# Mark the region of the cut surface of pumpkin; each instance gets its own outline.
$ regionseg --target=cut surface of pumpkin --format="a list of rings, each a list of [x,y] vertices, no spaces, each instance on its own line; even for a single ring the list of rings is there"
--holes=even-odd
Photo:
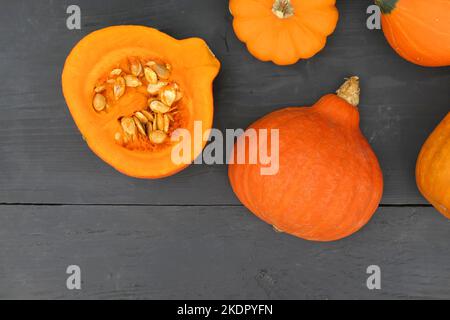
[[[89,146],[98,156],[122,173],[139,178],[162,178],[179,172],[188,165],[174,163],[171,158],[173,143],[170,138],[174,131],[180,128],[193,131],[195,121],[201,121],[204,131],[212,128],[213,110],[212,84],[220,69],[220,64],[203,40],[197,38],[177,40],[155,29],[139,26],[118,26],[99,30],[87,36],[78,43],[67,58],[62,77],[63,93],[74,120]],[[199,155],[192,152],[192,161]]]

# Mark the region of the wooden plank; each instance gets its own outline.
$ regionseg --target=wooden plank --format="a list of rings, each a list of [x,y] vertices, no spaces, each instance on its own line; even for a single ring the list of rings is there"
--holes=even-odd
[[[0,206],[0,299],[32,298],[49,299],[133,299],[138,298],[161,299],[348,299],[450,298],[450,249],[449,245],[450,222],[431,208],[382,208],[363,230],[350,238],[332,243],[312,243],[286,235],[275,233],[271,228],[240,207],[66,206]],[[83,283],[81,292],[73,292],[66,289],[66,268],[70,265],[81,266]],[[381,267],[381,290],[369,291],[366,286],[366,268],[372,264]]]
[[[74,44],[86,34],[101,27],[117,24],[142,24],[158,27],[178,38],[200,36],[206,40],[223,64],[223,69],[215,84],[216,117],[215,126],[220,129],[245,127],[264,114],[283,106],[311,104],[323,94],[335,90],[344,77],[354,74],[361,76],[363,89],[361,112],[363,130],[378,153],[387,180],[383,204],[416,204],[425,203],[418,193],[414,181],[414,163],[421,145],[429,132],[448,111],[450,74],[447,68],[433,69],[419,68],[400,59],[387,44],[381,32],[368,30],[365,26],[366,8],[372,1],[337,1],[342,16],[338,28],[324,51],[314,58],[289,67],[279,67],[255,60],[236,38],[232,30],[226,1],[195,0],[185,1],[152,0],[110,1],[78,1],[83,13],[83,27],[81,31],[68,31],[65,25],[67,1],[44,0],[37,2],[19,0],[3,4],[0,14],[0,47],[0,69],[4,75],[0,91],[0,136],[0,203],[107,204],[152,204],[177,205],[238,204],[227,182],[225,166],[197,166],[164,181],[140,181],[124,177],[96,158],[88,149],[80,137],[67,110],[60,88],[60,75],[65,58]]]

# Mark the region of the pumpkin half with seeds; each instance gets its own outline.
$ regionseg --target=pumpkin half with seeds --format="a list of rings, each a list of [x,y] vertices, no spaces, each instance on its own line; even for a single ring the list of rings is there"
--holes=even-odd
[[[196,38],[177,40],[155,29],[141,26],[116,26],[93,32],[78,43],[67,58],[62,77],[63,93],[71,113],[80,131],[90,148],[101,158],[122,173],[134,177],[155,179],[172,175],[184,169],[188,164],[182,164],[172,161],[171,153],[175,142],[170,138],[176,129],[187,129],[193,137],[194,121],[201,121],[204,133],[212,127],[213,115],[213,101],[212,84],[220,69],[220,64],[203,40]],[[191,160],[193,161],[200,151],[196,148],[192,148]]]
[[[322,50],[326,45],[327,37],[333,33],[338,23],[339,14],[335,4],[335,0],[230,0],[229,9],[234,18],[233,27],[238,38],[247,45],[249,52],[258,59],[262,61],[271,61],[278,65],[291,65],[302,59],[309,59]]]

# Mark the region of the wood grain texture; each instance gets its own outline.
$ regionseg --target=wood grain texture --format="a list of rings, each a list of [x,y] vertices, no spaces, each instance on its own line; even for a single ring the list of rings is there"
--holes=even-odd
[[[216,117],[214,126],[220,129],[245,127],[264,114],[284,106],[312,104],[323,94],[334,91],[345,77],[354,74],[362,78],[361,126],[379,156],[385,174],[386,186],[383,204],[421,204],[425,201],[418,193],[414,181],[414,165],[420,146],[432,129],[449,110],[450,92],[450,73],[448,68],[428,69],[415,66],[399,58],[388,45],[380,31],[370,31],[365,27],[366,9],[373,1],[338,1],[341,17],[337,31],[330,39],[326,49],[314,58],[289,67],[280,67],[255,60],[233,34],[226,0],[141,0],[77,1],[82,10],[82,31],[71,31],[66,28],[66,8],[72,2],[43,0],[34,2],[20,0],[3,3],[0,15],[0,69],[5,76],[0,87],[0,155],[0,203],[95,204],[234,205],[238,203],[228,184],[225,166],[194,166],[174,177],[161,181],[141,181],[122,176],[92,154],[81,138],[70,116],[61,93],[60,76],[65,58],[77,41],[93,30],[115,24],[141,24],[156,27],[178,38],[197,36],[204,38],[222,62],[223,69],[215,84]]]
[[[388,45],[381,31],[370,31],[365,27],[366,9],[372,0],[338,1],[341,19],[325,50],[314,58],[289,67],[280,67],[255,60],[233,34],[226,0],[78,0],[82,13],[82,31],[71,31],[66,28],[66,8],[73,2],[48,0],[34,1],[17,0],[3,3],[0,13],[0,69],[4,75],[0,89],[0,205],[0,224],[0,299],[28,298],[59,299],[84,298],[250,299],[427,298],[450,298],[449,222],[431,208],[416,207],[381,208],[369,225],[352,237],[332,244],[315,244],[277,233],[240,207],[229,186],[226,166],[193,166],[176,176],[160,181],[145,181],[128,178],[116,172],[92,154],[81,138],[70,116],[61,93],[60,76],[65,58],[77,41],[90,32],[106,26],[121,24],[140,24],[155,27],[178,38],[197,36],[204,38],[221,61],[224,69],[215,83],[216,128],[245,128],[262,115],[284,106],[312,104],[325,93],[334,91],[345,77],[355,74],[362,78],[361,126],[379,157],[385,174],[386,186],[383,204],[424,204],[424,199],[418,194],[414,181],[415,160],[425,138],[449,110],[450,68],[427,69],[415,66],[399,58]],[[65,269],[71,264],[81,265],[83,273],[83,291],[76,293],[67,291]],[[383,271],[382,290],[374,292],[366,289],[366,267],[373,264],[379,265]]]
[[[274,232],[271,228],[240,207],[68,206],[0,206],[0,299],[82,299],[321,299],[351,299],[450,298],[450,248],[447,241],[450,230],[450,222],[432,209],[396,208],[382,208],[363,230],[350,238],[334,243],[313,243]],[[67,265],[78,265],[82,268],[83,288],[80,292],[70,292],[65,287]],[[371,265],[379,265],[382,273],[382,291],[369,291],[366,286],[366,268]]]

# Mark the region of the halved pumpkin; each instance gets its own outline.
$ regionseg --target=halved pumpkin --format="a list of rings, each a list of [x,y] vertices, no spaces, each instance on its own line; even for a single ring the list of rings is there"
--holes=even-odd
[[[65,99],[76,124],[90,148],[102,159],[119,171],[132,177],[156,179],[173,175],[189,165],[172,161],[172,149],[175,144],[170,138],[175,129],[182,128],[187,129],[193,137],[195,121],[201,121],[203,134],[212,127],[213,117],[213,99],[212,84],[220,69],[220,63],[203,40],[196,38],[177,40],[155,29],[141,26],[114,26],[91,33],[78,43],[67,58],[62,75],[62,86]],[[191,147],[191,162],[198,156],[199,150]],[[176,90],[175,96],[170,92],[165,96],[166,90]],[[150,94],[155,86],[159,91]],[[141,115],[148,115],[147,120]],[[140,127],[139,118],[143,121]],[[151,122],[152,117],[158,118]]]

